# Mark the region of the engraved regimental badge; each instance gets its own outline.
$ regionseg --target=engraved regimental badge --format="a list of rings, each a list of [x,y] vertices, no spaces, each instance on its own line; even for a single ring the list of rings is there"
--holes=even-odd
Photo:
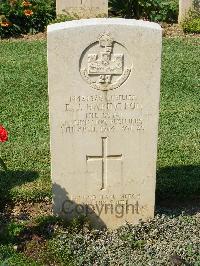
[[[93,89],[105,91],[112,90],[120,87],[128,78],[131,72],[131,66],[130,57],[127,50],[124,46],[117,42],[115,42],[109,33],[104,33],[99,36],[98,41],[86,48],[81,57],[80,62],[80,72],[82,77]]]

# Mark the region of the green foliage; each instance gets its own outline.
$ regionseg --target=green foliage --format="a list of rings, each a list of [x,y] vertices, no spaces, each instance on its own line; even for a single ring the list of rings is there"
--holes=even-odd
[[[2,158],[0,156],[0,166],[6,171],[7,171],[7,167]]]
[[[52,216],[38,216],[35,220],[35,228],[33,228],[34,232],[38,234],[43,235],[47,238],[51,238],[54,232],[53,228],[55,225],[59,225],[64,223],[62,219],[60,217]]]
[[[198,0],[193,0],[193,6],[196,11],[200,11],[200,1]]]
[[[6,242],[10,242],[15,243],[17,240],[17,238],[24,229],[25,227],[25,225],[21,223],[11,222],[12,223],[4,224],[6,225],[0,223],[0,224],[3,229],[1,233],[0,234],[0,240]]]
[[[63,237],[60,237],[58,236],[48,242],[48,247],[47,252],[51,254],[56,261],[61,265],[63,265],[64,262],[64,265],[71,266],[75,266],[74,262],[73,261],[73,245],[70,244],[73,242],[73,236],[71,235],[67,235],[63,233]]]
[[[184,31],[184,32],[189,33],[200,33],[200,10],[193,10],[193,11],[191,10],[186,18],[182,23],[182,27]]]
[[[173,22],[177,21],[178,15],[178,1],[176,0],[147,0],[149,1],[143,0],[110,0],[109,2],[111,13],[118,16],[126,18],[145,19],[153,21],[160,21]]]
[[[134,232],[126,232],[120,236],[121,240],[125,242],[126,242],[127,246],[128,244],[130,248],[133,249],[142,249],[146,242],[144,241],[146,240],[137,239],[137,237],[132,233]]]
[[[0,245],[0,265],[3,266],[39,266],[39,264],[31,260],[26,257],[21,253],[17,253],[13,248],[11,245]]]
[[[75,19],[75,17],[73,17],[69,14],[65,15],[67,14],[60,14],[62,15],[58,15],[52,22],[51,20],[51,24],[55,23],[59,23],[69,21]]]
[[[18,223],[12,222],[14,223],[10,223],[7,228],[8,234],[11,238],[15,238],[15,237],[19,236],[19,235],[22,231],[24,229],[24,225]]]
[[[34,33],[40,32],[44,30],[51,20],[55,18],[56,14],[55,13],[55,1],[51,0],[24,0],[26,1],[20,0],[2,0],[0,3],[0,36],[1,38],[13,36],[21,34]]]

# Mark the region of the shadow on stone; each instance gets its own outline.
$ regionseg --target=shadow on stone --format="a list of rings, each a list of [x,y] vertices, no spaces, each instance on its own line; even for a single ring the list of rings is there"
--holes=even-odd
[[[93,204],[89,203],[77,203],[70,199],[67,191],[59,185],[55,183],[53,185],[53,204],[54,214],[61,216],[64,220],[69,221],[67,222],[73,221],[74,218],[85,218],[87,221],[93,228],[100,229],[106,228],[105,224],[99,216],[95,213],[94,208],[95,207],[99,208],[98,207],[96,202],[95,204],[94,202],[95,206]]]

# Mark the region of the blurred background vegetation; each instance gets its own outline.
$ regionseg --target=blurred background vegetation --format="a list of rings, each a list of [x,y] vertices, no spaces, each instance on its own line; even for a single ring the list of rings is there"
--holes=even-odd
[[[73,18],[67,13],[56,17],[56,0],[0,0],[0,37],[5,38],[13,36],[18,36],[22,34],[33,34],[45,31],[48,24],[52,23],[65,21],[79,18],[75,13]],[[179,0],[109,0],[109,17],[121,17],[129,19],[141,19],[156,22],[177,23],[179,6],[178,5]],[[188,16],[182,24],[183,29],[185,32],[200,33],[200,19],[199,4],[199,0],[194,0],[195,11],[190,11]]]
[[[126,18],[130,18],[143,19],[153,21],[172,22],[176,22],[178,18],[178,0],[147,0],[149,1],[141,0],[110,0],[109,3],[110,11],[114,16],[118,16]]]

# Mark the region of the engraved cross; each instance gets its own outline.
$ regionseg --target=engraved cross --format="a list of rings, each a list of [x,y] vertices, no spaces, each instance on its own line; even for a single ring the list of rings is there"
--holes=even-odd
[[[107,180],[107,172],[108,161],[111,160],[122,160],[122,154],[118,155],[108,155],[108,150],[107,146],[108,142],[108,138],[106,137],[102,137],[102,155],[98,156],[90,156],[86,155],[86,158],[87,162],[90,161],[101,161],[102,163],[102,181],[101,190],[104,190],[106,186]]]

